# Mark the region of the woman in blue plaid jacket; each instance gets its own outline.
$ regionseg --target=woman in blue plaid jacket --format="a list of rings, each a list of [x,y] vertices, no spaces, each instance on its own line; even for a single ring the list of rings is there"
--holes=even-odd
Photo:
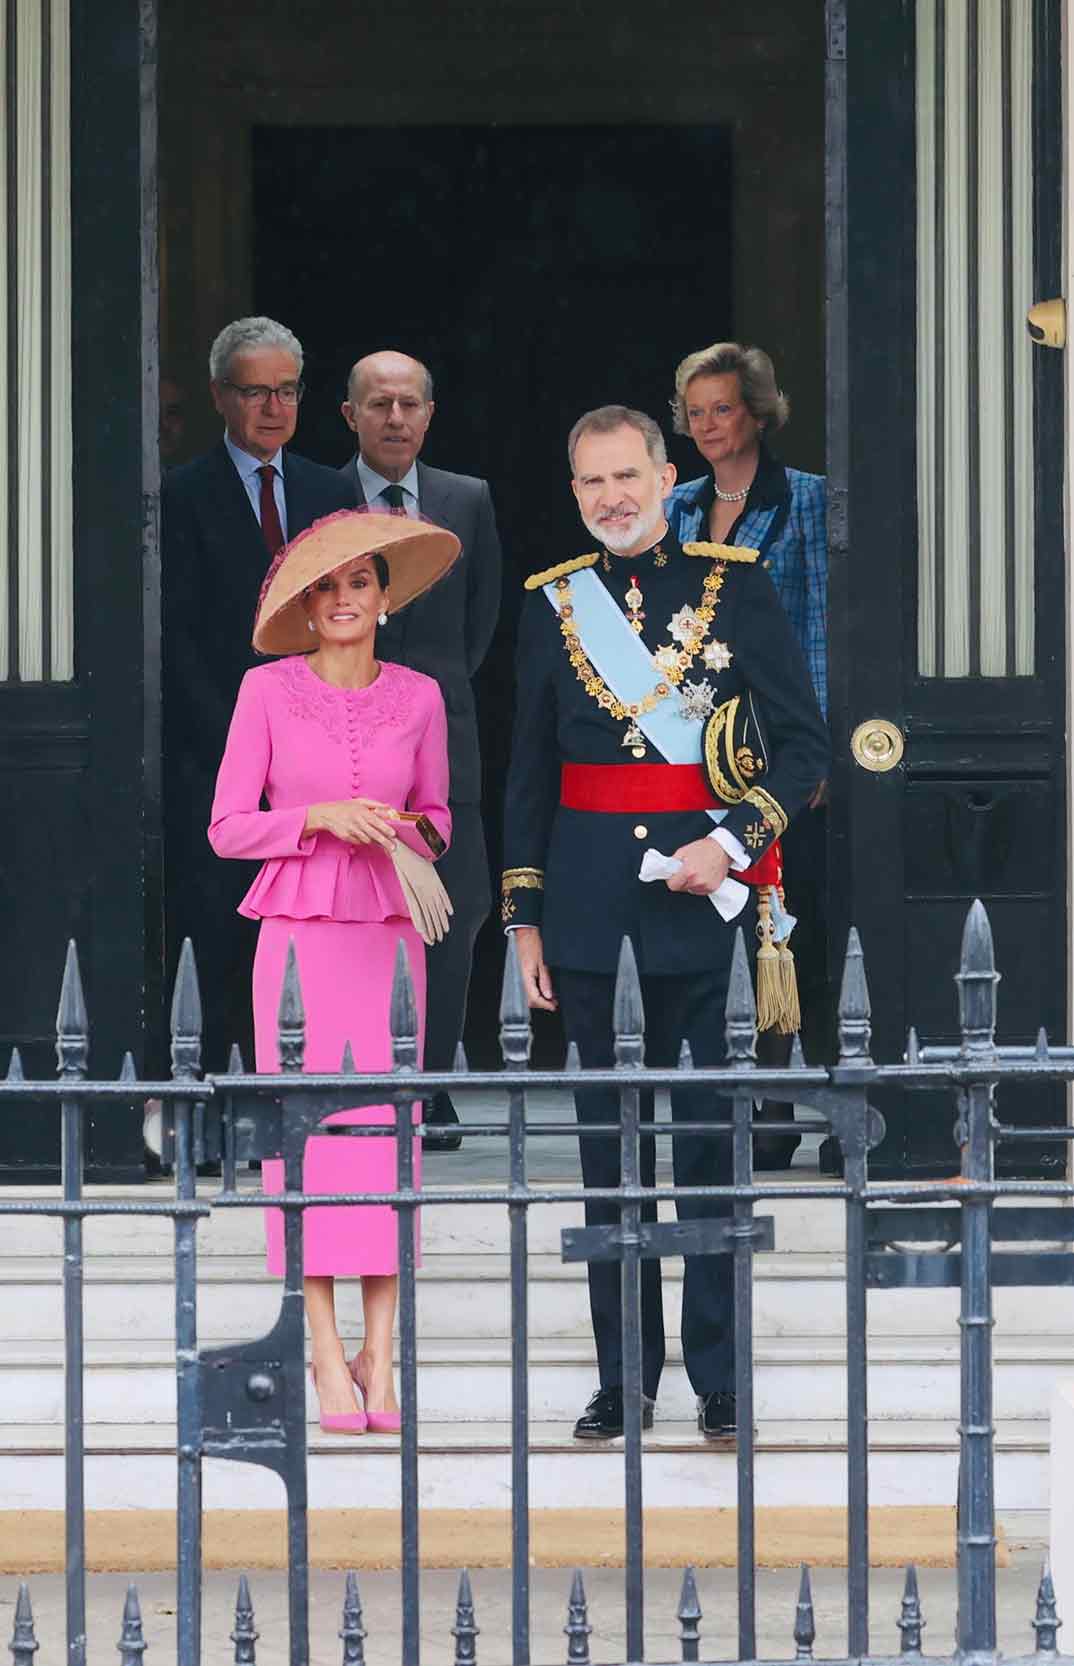
[[[670,531],[679,542],[710,540],[758,549],[803,650],[821,712],[827,717],[827,563],[825,478],[786,467],[773,456],[766,442],[787,421],[788,402],[777,386],[772,360],[762,349],[721,342],[686,356],[675,373],[674,431],[692,438],[710,472],[676,487],[665,505]],[[794,820],[783,841],[790,904],[798,917],[794,943],[803,1016],[803,1041],[808,1057],[830,1057],[834,1004],[827,986],[825,906],[826,842],[824,784],[820,784],[808,810]],[[800,1136],[767,1134],[754,1139],[754,1166],[762,1170],[789,1167]],[[759,1041],[759,1062],[785,1064],[790,1039],[767,1034]],[[793,1105],[765,1101],[758,1113],[759,1121],[793,1121]]]
[[[772,361],[762,349],[721,342],[686,356],[675,373],[674,431],[691,437],[711,472],[676,487],[665,505],[671,533],[678,541],[705,540],[757,548],[803,649],[821,711],[827,716],[827,563],[825,478],[786,467],[769,452],[766,440],[785,424],[790,406],[777,386]]]

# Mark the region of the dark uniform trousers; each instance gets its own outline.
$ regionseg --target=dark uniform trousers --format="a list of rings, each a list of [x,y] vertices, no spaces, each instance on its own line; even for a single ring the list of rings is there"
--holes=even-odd
[[[686,974],[641,977],[645,1019],[645,1061],[656,1068],[675,1065],[685,1038],[697,1066],[718,1066],[724,1062],[728,968]],[[685,1258],[681,1329],[685,1366],[695,1394],[734,1390],[733,1258],[727,1253]],[[606,974],[557,969],[553,975],[568,1041],[576,1042],[583,1067],[605,1068],[614,1064],[613,1018],[614,978]],[[589,1293],[602,1388],[622,1385],[621,1262],[589,1262]],[[674,1181],[679,1186],[728,1185],[732,1177],[731,1137],[710,1134],[674,1137]],[[642,1260],[642,1392],[654,1399],[666,1356],[659,1260]],[[618,1134],[583,1136],[580,1141],[584,1186],[606,1188],[620,1185],[621,1142]],[[671,1090],[672,1119],[676,1125],[732,1119],[731,1101],[701,1089],[684,1087]],[[620,1113],[618,1090],[599,1088],[575,1092],[576,1113],[580,1123],[618,1122]],[[715,1219],[729,1216],[732,1206],[721,1201],[683,1200],[677,1204],[679,1219]],[[603,1200],[586,1200],[586,1224],[618,1224],[620,1206]],[[641,1184],[649,1188],[655,1184],[655,1142],[643,1136],[640,1145]],[[641,1094],[641,1119],[651,1122],[655,1113],[652,1092]],[[642,1208],[643,1220],[656,1220],[655,1203]]]
[[[448,850],[437,860],[436,869],[452,902],[453,912],[450,928],[441,942],[426,949],[427,984],[424,1065],[428,1071],[448,1071],[453,1065],[456,1047],[463,1034],[475,941],[491,907],[490,879],[480,804],[451,804],[452,836]]]

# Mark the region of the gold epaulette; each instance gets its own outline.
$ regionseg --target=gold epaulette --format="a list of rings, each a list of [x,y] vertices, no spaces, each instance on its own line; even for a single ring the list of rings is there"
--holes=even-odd
[[[689,542],[682,545],[683,553],[689,556],[695,556],[734,562],[753,563],[759,559],[759,551],[748,547],[731,546],[709,542]]]
[[[524,582],[524,589],[531,591],[542,588],[548,583],[594,565],[599,559],[599,554],[594,552],[559,564],[543,571],[530,575]]]

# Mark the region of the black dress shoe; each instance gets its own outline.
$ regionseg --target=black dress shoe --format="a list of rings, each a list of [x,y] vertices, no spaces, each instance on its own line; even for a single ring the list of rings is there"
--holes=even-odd
[[[755,1133],[753,1141],[752,1167],[755,1172],[768,1172],[789,1169],[792,1165],[793,1156],[801,1142],[801,1135],[771,1135],[757,1136]]]
[[[737,1427],[736,1398],[732,1392],[714,1391],[706,1396],[698,1396],[698,1427],[704,1438],[712,1440],[722,1440],[734,1435]]]
[[[820,1146],[818,1156],[818,1168],[821,1175],[842,1178],[844,1173],[844,1165],[842,1149],[838,1140],[834,1135],[830,1135],[823,1140]]]
[[[576,1439],[589,1440],[606,1440],[621,1437],[624,1432],[624,1415],[623,1392],[621,1387],[598,1389],[591,1398],[582,1416],[576,1422],[573,1433]],[[652,1429],[655,1401],[647,1396],[642,1395],[642,1426],[644,1430]]]
[[[459,1118],[449,1094],[439,1090],[431,1100],[423,1101],[423,1117],[427,1130],[422,1140],[422,1149],[427,1152],[440,1151],[453,1151],[459,1149],[462,1143],[462,1134],[458,1130]]]
[[[762,1134],[755,1129],[753,1139],[752,1166],[755,1171],[762,1172],[774,1171],[789,1168],[802,1138],[801,1134]],[[754,1118],[754,1122],[794,1122],[794,1104],[764,1100],[757,1109]]]

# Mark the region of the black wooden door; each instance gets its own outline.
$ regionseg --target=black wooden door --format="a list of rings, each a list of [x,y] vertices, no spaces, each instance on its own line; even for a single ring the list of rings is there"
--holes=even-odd
[[[128,1048],[140,1069],[160,1068],[161,1058],[146,1058],[146,1038],[161,1030],[159,751],[159,577],[156,546],[156,341],[155,6],[153,0],[71,0],[70,183],[65,174],[66,147],[47,139],[42,160],[46,186],[40,270],[20,293],[11,277],[20,235],[33,259],[32,225],[8,221],[9,304],[40,348],[36,354],[10,336],[5,395],[9,412],[35,411],[37,443],[5,481],[9,561],[3,595],[7,626],[0,696],[0,1071],[18,1046],[27,1077],[56,1073],[55,1021],[67,939],[77,940],[90,1023],[90,1072],[117,1076]],[[46,1106],[8,1102],[0,1119],[0,1184],[57,1178],[59,1160],[58,1113]],[[140,1105],[104,1109],[89,1120],[89,1178],[133,1180],[143,1177]],[[70,198],[70,316],[63,318],[67,278],[47,235],[66,215]],[[49,80],[47,51],[39,96],[60,122],[63,79]],[[16,172],[29,161],[8,150]]]
[[[1066,1029],[1065,671],[1062,354],[1031,346],[1024,322],[1028,304],[1060,292],[1060,44],[1057,0],[904,0],[894,5],[832,0],[829,19],[829,434],[832,505],[832,657],[836,751],[832,827],[832,950],[840,956],[852,921],[862,933],[871,992],[876,1055],[898,1058],[912,1023],[923,1042],[956,1039],[954,974],[965,910],[975,895],[987,904],[996,940],[1002,1042],[1030,1041],[1042,1025],[1061,1040]],[[878,1172],[951,1173],[953,1107],[942,1097],[915,1095],[882,1106],[889,1126]],[[1063,1099],[1027,1090],[999,1104],[1001,1118],[1037,1124],[1063,1119]],[[1055,1171],[1066,1153],[1022,1147],[998,1151],[1007,1172]]]

